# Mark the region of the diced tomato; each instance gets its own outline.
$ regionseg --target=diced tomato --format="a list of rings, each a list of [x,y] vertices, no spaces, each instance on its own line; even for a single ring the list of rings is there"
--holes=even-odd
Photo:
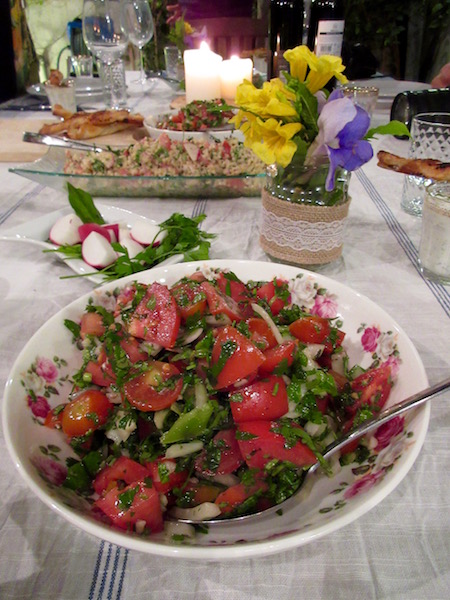
[[[236,301],[231,297],[224,294],[208,281],[201,282],[201,288],[206,295],[208,307],[211,314],[214,315],[225,314],[232,321],[239,321],[244,320],[245,316],[240,309]]]
[[[169,348],[174,347],[180,326],[180,315],[176,303],[169,290],[165,285],[155,282],[149,286],[143,298],[137,307],[132,316],[128,325],[128,331],[133,336],[150,342],[159,344],[165,348]]]
[[[131,363],[135,363],[139,361],[144,361],[148,359],[148,354],[140,349],[140,343],[137,339],[132,336],[128,336],[120,341],[120,345],[125,352],[127,356]]]
[[[137,481],[120,490],[116,487],[113,488],[95,502],[96,506],[111,519],[113,525],[122,529],[132,529],[138,521],[144,521],[147,529],[152,533],[156,533],[162,531],[163,527],[163,519],[159,493],[153,488],[148,486],[142,481]]]
[[[106,423],[112,406],[107,397],[103,392],[93,389],[89,389],[82,392],[74,399],[67,404],[62,412],[61,423],[63,432],[69,437],[82,436],[97,429]]]
[[[263,469],[266,464],[271,460],[275,458],[281,461],[289,461],[299,467],[309,466],[315,463],[317,459],[314,454],[304,443],[299,440],[291,447],[288,447],[286,440],[282,434],[275,431],[279,424],[275,421],[263,421],[261,420],[242,423],[238,424],[238,432],[237,437],[240,448],[245,461],[250,468]],[[300,427],[292,423],[291,427]]]
[[[211,367],[216,379],[215,389],[221,389],[226,388],[256,371],[263,363],[265,359],[263,353],[247,338],[235,328],[231,326],[226,326],[219,329],[215,341],[212,352]]]
[[[189,473],[184,470],[180,471],[176,471],[176,461],[168,458],[161,458],[147,464],[150,471],[155,489],[160,493],[166,494],[175,487],[181,487],[188,477]]]
[[[91,382],[95,385],[102,387],[107,387],[114,383],[115,378],[114,374],[108,364],[106,354],[103,349],[102,349],[99,355],[97,362],[89,361],[86,366],[85,371],[91,375]]]
[[[214,502],[220,492],[221,492],[222,488],[216,485],[200,482],[189,482],[183,489],[183,497],[184,501],[188,507],[193,507],[206,502]]]
[[[391,377],[391,369],[389,365],[385,364],[377,368],[372,369],[360,375],[351,382],[352,396],[355,400],[354,404],[346,406],[346,410],[349,415],[354,415],[362,406],[368,406],[377,411],[383,408],[390,394],[393,384]]]
[[[176,302],[181,315],[181,320],[185,323],[187,319],[195,314],[201,315],[205,312],[207,303],[206,300],[206,295],[201,288],[199,284],[193,281],[187,281],[179,284],[172,288],[171,292]]]
[[[148,363],[148,370],[133,378],[124,384],[124,395],[131,405],[144,412],[161,410],[169,407],[176,401],[180,394],[183,383],[182,377],[179,370],[172,364],[159,361],[153,361]]]
[[[121,455],[114,463],[103,468],[96,477],[93,483],[94,490],[98,495],[102,495],[104,491],[116,486],[119,481],[130,484],[139,480],[143,480],[147,477],[150,477],[150,472],[146,467],[128,457]]]
[[[237,303],[240,310],[245,317],[251,317],[254,313],[254,312],[250,305],[252,298],[246,286],[242,281],[232,278],[221,272],[218,276],[216,280],[217,285],[222,294],[232,299]]]
[[[270,327],[264,319],[252,317],[246,320],[247,325],[250,333],[250,338],[255,345],[264,352],[268,349],[277,345],[276,339]]]
[[[58,406],[50,410],[47,414],[44,421],[44,425],[49,428],[54,429],[62,429],[62,412],[65,405],[58,405]]]
[[[334,348],[340,346],[345,336],[344,332],[336,328],[332,328],[328,319],[315,315],[308,315],[297,320],[289,325],[289,329],[290,333],[302,342],[306,344],[325,344],[325,352],[332,352]]]
[[[106,329],[101,315],[97,313],[93,312],[87,312],[82,315],[80,325],[80,335],[82,339],[85,339],[87,335],[98,337],[100,337],[105,333]]]
[[[230,158],[231,154],[231,147],[228,141],[226,140],[225,139],[222,143],[222,157],[227,159]]]
[[[264,352],[265,362],[259,367],[259,373],[264,376],[274,372],[280,366],[280,370],[284,366],[292,366],[297,348],[297,343],[293,341],[287,341],[267,350]]]
[[[240,467],[244,461],[236,437],[236,431],[233,427],[232,429],[222,430],[215,435],[212,441],[212,446],[216,449],[220,451],[220,456],[216,468],[208,462],[208,452],[204,449],[195,460],[195,470],[205,476],[210,476],[228,474],[233,472]]]
[[[248,486],[242,483],[231,486],[219,494],[215,500],[215,504],[217,504],[223,514],[229,513],[242,504],[243,502],[256,493],[261,490],[265,491],[267,488],[267,484],[261,480],[256,480],[256,482]]]
[[[337,387],[338,392],[342,392],[346,388],[349,383],[349,380],[343,375],[329,368],[328,373],[328,374],[332,376],[336,384],[336,389]]]
[[[257,296],[267,302],[273,315],[276,315],[288,304],[290,297],[288,293],[287,282],[281,279],[276,279],[276,280],[268,282],[259,287],[257,291]]]
[[[170,150],[172,143],[171,139],[170,138],[167,133],[163,133],[159,136],[158,141],[160,145],[160,146],[168,150]]]
[[[262,379],[248,386],[241,388],[230,396],[230,405],[233,418],[236,424],[248,421],[267,420],[271,421],[279,418],[288,412],[288,400],[286,386],[284,380],[280,377],[272,375],[264,379]]]

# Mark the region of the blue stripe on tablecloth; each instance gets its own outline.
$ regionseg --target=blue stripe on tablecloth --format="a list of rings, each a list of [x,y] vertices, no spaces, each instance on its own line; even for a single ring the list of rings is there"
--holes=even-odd
[[[109,544],[102,541],[98,553],[96,564],[94,569],[89,596],[89,600],[101,600],[105,598],[108,600],[120,600],[122,592],[126,569],[129,551],[123,548]],[[196,200],[192,213],[192,218],[206,213],[207,200]],[[115,556],[113,561],[111,561],[111,556],[115,547]],[[107,548],[106,556],[104,556],[105,548]]]
[[[420,270],[418,263],[418,251],[390,209],[363,170],[359,169],[355,174],[367,192],[397,240],[418,273],[435,297],[443,309],[447,316],[450,316],[450,291],[443,285],[430,281],[424,277]]]

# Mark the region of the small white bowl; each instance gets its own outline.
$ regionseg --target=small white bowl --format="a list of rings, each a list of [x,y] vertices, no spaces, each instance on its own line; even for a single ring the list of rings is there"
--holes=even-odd
[[[244,141],[244,137],[241,131],[231,126],[226,128],[215,129],[213,128],[202,131],[181,131],[157,128],[156,124],[162,119],[162,115],[149,115],[144,120],[144,125],[150,137],[157,138],[164,133],[171,139],[177,141],[193,140],[198,141],[208,141],[215,140],[222,141],[233,136],[240,141]]]

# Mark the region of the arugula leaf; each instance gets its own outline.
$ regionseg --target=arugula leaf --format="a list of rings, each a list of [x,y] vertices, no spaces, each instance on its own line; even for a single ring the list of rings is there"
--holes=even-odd
[[[396,136],[403,136],[410,137],[410,133],[408,129],[405,124],[399,121],[393,120],[386,124],[379,126],[375,128],[371,128],[364,137],[365,140],[370,140],[377,134],[383,135],[388,134]]]
[[[85,223],[89,223],[104,224],[105,222],[100,213],[93,203],[92,197],[90,194],[79,188],[75,188],[72,184],[68,183],[68,194],[69,202],[77,216]]]

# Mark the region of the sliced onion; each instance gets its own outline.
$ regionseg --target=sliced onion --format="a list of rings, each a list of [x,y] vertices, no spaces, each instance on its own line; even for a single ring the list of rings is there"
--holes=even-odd
[[[186,333],[184,333],[177,339],[178,346],[183,346],[191,344],[194,341],[203,333],[203,329],[200,327]],[[178,349],[174,349],[174,351],[179,351],[179,347]]]
[[[304,428],[305,430],[310,436],[315,437],[320,435],[323,434],[327,427],[326,423],[323,422],[318,424],[310,421],[309,421],[305,424]]]
[[[333,352],[331,356],[331,369],[341,375],[345,376],[345,360],[347,356],[346,352],[342,350],[339,352]]]
[[[190,442],[182,443],[172,445],[166,450],[165,455],[166,458],[176,458],[188,455],[202,450],[203,446],[204,445],[202,441],[194,441]]]
[[[196,533],[195,530],[195,526],[185,523],[166,521],[164,527],[165,534],[170,538],[174,536],[182,536],[194,539]]]
[[[227,487],[230,487],[239,483],[240,483],[240,479],[236,476],[231,473],[229,474],[216,475],[210,479],[212,480],[210,481],[223,485]]]
[[[174,507],[171,511],[171,516],[181,519],[186,519],[194,521],[201,521],[213,519],[221,514],[221,510],[217,504],[209,502],[205,502],[193,508],[186,508]]]
[[[280,344],[283,342],[283,338],[280,332],[272,319],[265,309],[264,309],[259,305],[255,303],[251,304],[253,310],[263,318],[270,328],[278,344]]]
[[[163,410],[155,411],[153,418],[154,423],[157,428],[157,429],[162,430],[163,428],[164,422],[167,415],[169,413],[169,409],[161,409]]]
[[[197,382],[194,387],[195,399],[195,407],[199,408],[205,405],[209,398],[206,387],[202,382]]]
[[[208,315],[205,319],[206,323],[214,327],[214,326],[227,325],[231,323],[231,319],[227,316],[222,313],[216,316],[212,315]]]

